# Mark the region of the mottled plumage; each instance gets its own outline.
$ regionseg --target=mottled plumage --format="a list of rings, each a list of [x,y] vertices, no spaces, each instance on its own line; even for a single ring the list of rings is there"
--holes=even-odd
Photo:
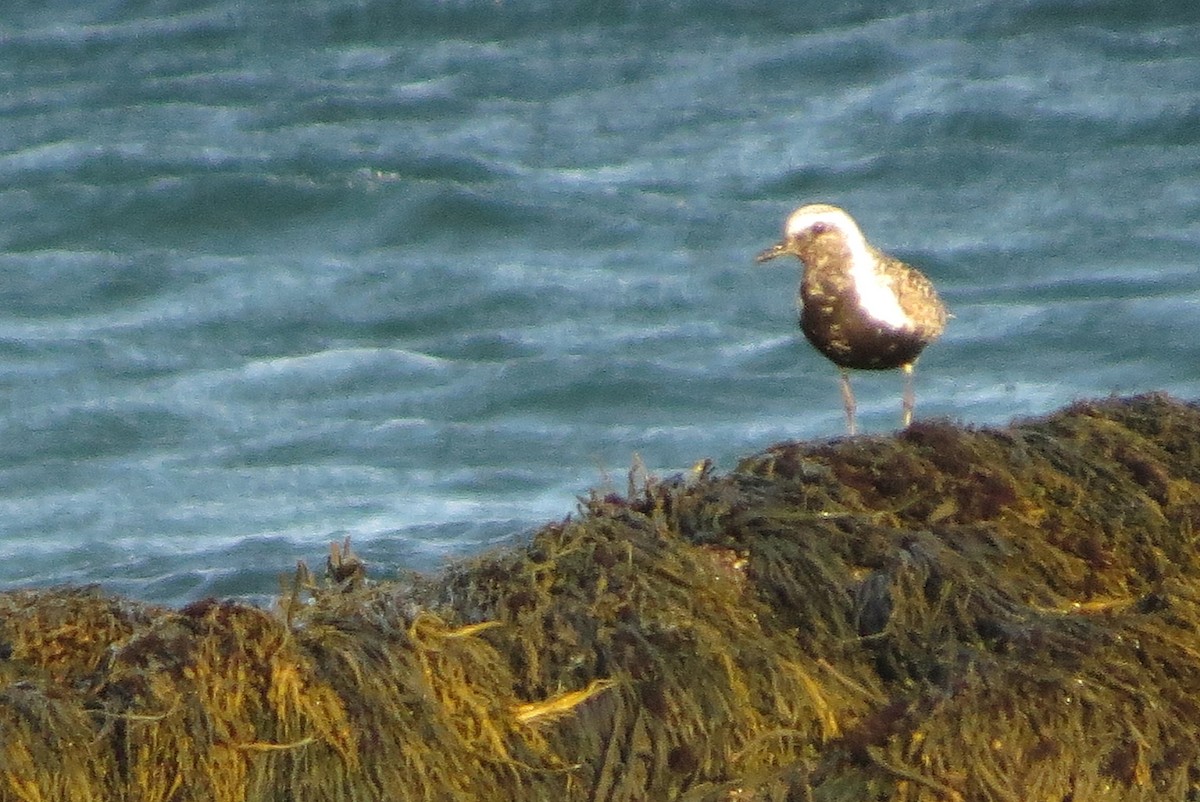
[[[923,348],[942,334],[948,315],[931,282],[920,272],[869,245],[852,217],[837,206],[813,203],[799,208],[788,217],[782,241],[756,256],[759,263],[790,253],[804,264],[797,301],[801,328],[810,343],[839,367],[849,432],[855,433],[855,406],[847,369],[904,369],[906,380],[903,408],[903,426],[911,422],[913,403],[911,376],[915,363]]]

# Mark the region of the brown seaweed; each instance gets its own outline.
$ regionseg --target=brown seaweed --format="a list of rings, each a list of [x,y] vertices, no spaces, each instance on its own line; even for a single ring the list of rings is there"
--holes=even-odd
[[[625,493],[593,491],[571,517],[544,526],[521,548],[452,564],[441,576],[371,579],[347,543],[331,548],[323,581],[301,566],[272,611],[211,598],[174,610],[116,598],[89,587],[0,593],[0,801],[526,800],[1193,800],[1200,792],[1200,408],[1158,394],[1077,404],[1048,417],[992,429],[923,421],[896,435],[774,445],[721,476],[705,461],[687,476],[657,479],[636,465]]]

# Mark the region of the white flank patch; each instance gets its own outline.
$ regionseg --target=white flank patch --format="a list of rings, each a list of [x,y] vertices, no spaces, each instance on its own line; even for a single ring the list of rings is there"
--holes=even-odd
[[[875,260],[867,250],[861,238],[857,243],[848,239],[852,255],[851,274],[861,306],[866,315],[891,328],[898,329],[912,328],[911,320],[900,305],[895,293],[875,268]]]

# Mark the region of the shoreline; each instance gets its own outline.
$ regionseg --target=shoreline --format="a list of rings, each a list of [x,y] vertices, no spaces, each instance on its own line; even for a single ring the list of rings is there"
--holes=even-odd
[[[1195,790],[1200,738],[1195,726],[1200,686],[1200,406],[1154,394],[1080,402],[1044,417],[984,429],[923,420],[896,435],[775,444],[721,475],[703,465],[690,476],[660,479],[632,470],[626,495],[593,491],[576,514],[541,527],[526,545],[457,562],[438,574],[405,582],[369,580],[347,546],[332,550],[327,578],[317,580],[303,568],[273,611],[210,598],[175,610],[74,587],[0,593],[0,802],[21,799],[253,800],[266,799],[666,799],[715,800],[1182,799]]]

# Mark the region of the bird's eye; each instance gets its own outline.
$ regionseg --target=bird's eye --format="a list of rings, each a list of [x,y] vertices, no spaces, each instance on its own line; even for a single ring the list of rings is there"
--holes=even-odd
[[[821,234],[830,230],[831,226],[825,222],[818,221],[811,224],[808,230],[813,234]]]

